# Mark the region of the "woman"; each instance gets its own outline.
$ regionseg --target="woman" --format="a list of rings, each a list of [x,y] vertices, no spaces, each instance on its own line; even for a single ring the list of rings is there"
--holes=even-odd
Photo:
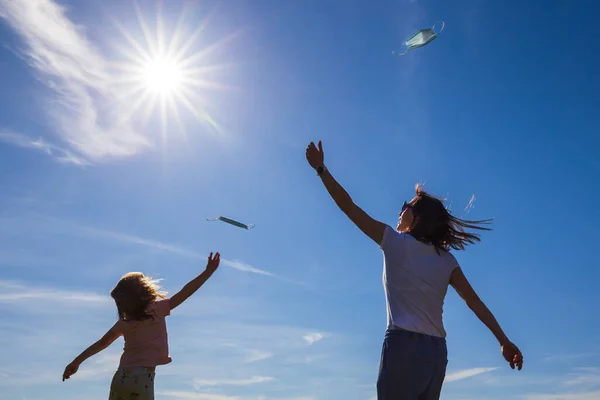
[[[478,225],[489,221],[465,221],[451,215],[443,205],[442,201],[428,194],[418,184],[414,199],[403,205],[396,231],[387,225],[372,218],[354,203],[351,197],[334,178],[325,166],[322,145],[319,140],[318,149],[312,141],[306,149],[306,159],[317,172],[329,193],[340,209],[356,224],[358,228],[380,246],[384,255],[383,285],[385,291],[387,314],[387,328],[382,351],[377,386],[378,400],[434,400],[439,399],[447,365],[446,333],[442,322],[442,308],[448,285],[452,286],[464,300],[468,306],[496,337],[501,347],[501,353],[512,369],[522,370],[523,358],[521,352],[507,337],[492,314],[472,288],[449,249],[464,250],[465,246],[480,240],[477,235],[465,232],[463,228],[489,230]]]

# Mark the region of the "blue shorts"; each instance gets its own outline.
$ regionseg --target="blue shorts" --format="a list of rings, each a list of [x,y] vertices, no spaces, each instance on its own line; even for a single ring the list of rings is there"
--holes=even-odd
[[[377,400],[439,400],[446,371],[447,361],[446,339],[399,329],[387,329],[384,340],[377,384]]]

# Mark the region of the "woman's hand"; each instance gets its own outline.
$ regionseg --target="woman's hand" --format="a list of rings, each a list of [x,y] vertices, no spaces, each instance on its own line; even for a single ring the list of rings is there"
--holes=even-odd
[[[64,373],[63,374],[63,382],[67,379],[68,379],[77,372],[80,364],[74,361],[68,365],[65,369]]]
[[[508,342],[501,346],[501,351],[504,358],[509,363],[511,368],[515,370],[515,366],[520,370],[522,369],[523,361],[523,356],[521,352],[516,345],[515,346],[512,342]]]
[[[318,149],[315,145],[314,142],[310,142],[306,149],[305,155],[308,162],[313,169],[317,169],[320,166],[324,166],[324,155],[321,140],[318,143]]]

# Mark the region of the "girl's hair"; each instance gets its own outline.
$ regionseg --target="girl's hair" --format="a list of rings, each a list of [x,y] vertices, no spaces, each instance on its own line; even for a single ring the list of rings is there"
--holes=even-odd
[[[466,245],[481,241],[478,234],[465,232],[465,229],[492,230],[488,228],[477,225],[490,223],[492,219],[482,220],[466,220],[455,217],[447,210],[443,204],[445,200],[433,196],[424,191],[422,185],[417,184],[415,188],[416,196],[411,202],[414,219],[408,231],[415,239],[434,246],[439,255],[440,250],[449,251],[451,248],[457,250],[464,250]]]
[[[159,292],[160,288],[155,280],[145,276],[140,272],[130,272],[123,276],[119,281],[110,294],[115,301],[118,311],[119,319],[124,320],[141,320],[152,317],[148,314],[147,309],[151,302],[158,298],[166,298],[166,293]]]

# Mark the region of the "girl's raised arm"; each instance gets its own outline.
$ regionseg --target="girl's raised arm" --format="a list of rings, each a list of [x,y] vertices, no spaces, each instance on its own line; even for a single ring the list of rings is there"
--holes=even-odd
[[[220,254],[217,252],[214,257],[212,251],[208,258],[208,262],[205,271],[192,280],[187,284],[177,293],[170,298],[170,306],[171,310],[177,307],[198,290],[210,277],[214,273],[218,267],[220,262]]]

